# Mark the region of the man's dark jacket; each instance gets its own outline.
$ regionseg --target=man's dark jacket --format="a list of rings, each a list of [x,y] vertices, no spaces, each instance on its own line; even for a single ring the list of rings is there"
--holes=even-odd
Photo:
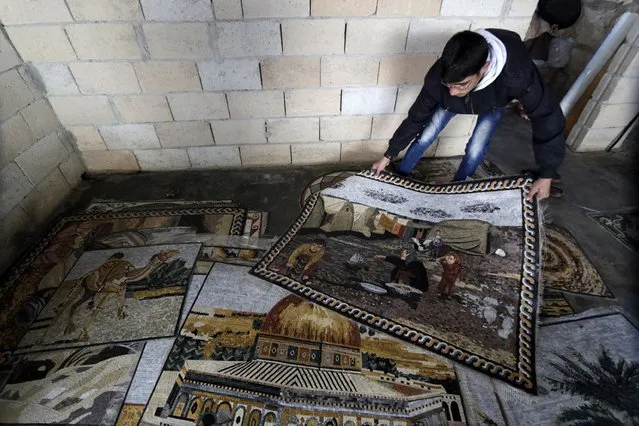
[[[512,99],[518,99],[522,104],[525,112],[531,120],[533,133],[533,150],[539,169],[540,177],[551,178],[557,177],[557,169],[563,161],[565,149],[565,139],[563,135],[565,120],[559,105],[550,92],[544,85],[538,72],[524,44],[516,33],[507,30],[491,29],[489,31],[503,42],[507,53],[505,66],[495,81],[483,89],[471,92],[464,98],[451,96],[448,89],[442,82],[440,70],[441,60],[436,61],[426,75],[424,85],[416,100],[408,112],[408,116],[398,128],[389,142],[389,147],[385,154],[389,157],[395,157],[417,137],[428,123],[438,106],[456,114],[482,114],[496,108],[504,108]]]

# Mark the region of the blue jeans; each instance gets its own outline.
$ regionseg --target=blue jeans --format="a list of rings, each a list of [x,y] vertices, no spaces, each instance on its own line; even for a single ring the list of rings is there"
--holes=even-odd
[[[490,112],[479,115],[472,135],[467,143],[462,161],[455,175],[453,181],[462,181],[473,174],[481,163],[487,151],[490,139],[501,120],[504,112],[504,108],[498,108]],[[397,170],[403,174],[409,174],[427,149],[437,138],[440,133],[455,114],[444,109],[439,106],[432,117],[430,122],[424,129],[418,139],[413,142],[408,149]]]

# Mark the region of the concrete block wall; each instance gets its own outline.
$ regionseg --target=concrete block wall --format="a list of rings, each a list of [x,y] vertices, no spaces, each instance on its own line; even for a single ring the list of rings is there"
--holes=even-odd
[[[381,156],[392,133],[416,97],[427,69],[437,58],[448,38],[457,31],[485,27],[509,28],[524,36],[536,6],[537,0],[420,0],[0,0],[0,16],[14,45],[46,89],[48,99],[65,128],[74,136],[88,170],[96,172],[112,172],[372,161]],[[427,155],[460,155],[474,121],[471,116],[455,119]]]
[[[41,225],[48,221],[50,215],[81,180],[81,175],[85,170],[81,157],[72,138],[62,126],[48,101],[4,32],[0,28],[0,274],[29,243],[29,236]]]
[[[627,36],[625,41],[616,52],[593,94],[568,138],[567,143],[572,150],[580,152],[587,151],[598,151],[606,149],[618,136],[622,137],[614,149],[622,148],[624,142],[625,128],[639,111],[639,16],[636,16],[634,29]]]

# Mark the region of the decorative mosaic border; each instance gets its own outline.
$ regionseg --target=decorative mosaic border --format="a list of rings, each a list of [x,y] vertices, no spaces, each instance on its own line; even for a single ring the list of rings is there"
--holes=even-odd
[[[71,222],[91,220],[99,220],[122,219],[141,217],[209,215],[218,214],[229,214],[233,215],[230,234],[234,236],[241,236],[243,233],[244,224],[246,216],[246,210],[242,208],[220,207],[202,208],[196,207],[194,208],[179,208],[157,209],[99,213],[89,213],[66,216],[59,219],[57,223],[51,227],[49,231],[38,242],[10,271],[6,276],[6,280],[0,283],[0,297],[4,294],[5,290],[15,283],[36,258],[42,253],[64,226]]]
[[[427,184],[384,173],[377,177],[371,171],[363,171],[357,175],[424,193],[433,194],[454,194],[519,189],[522,193],[522,227],[524,234],[524,244],[518,312],[517,341],[517,368],[513,369],[500,365],[415,329],[372,313],[323,293],[281,274],[268,270],[268,266],[291,240],[305,223],[319,198],[320,193],[312,195],[297,219],[289,229],[249,273],[257,276],[360,322],[439,354],[531,393],[537,393],[535,365],[535,355],[537,320],[536,314],[539,301],[540,254],[541,249],[538,222],[537,201],[531,202],[526,200],[533,179],[518,176],[486,179],[461,183],[439,184]]]

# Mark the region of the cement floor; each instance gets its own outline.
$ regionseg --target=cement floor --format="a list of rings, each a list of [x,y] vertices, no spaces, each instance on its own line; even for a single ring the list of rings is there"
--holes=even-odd
[[[639,267],[638,256],[620,243],[606,231],[586,216],[586,212],[593,210],[612,210],[639,205],[639,194],[636,189],[637,173],[635,151],[624,150],[612,153],[573,153],[568,150],[565,162],[561,170],[564,197],[547,201],[549,212],[555,223],[570,230],[593,263],[616,298],[611,300],[594,297],[569,295],[569,300],[578,312],[597,306],[619,304],[630,313],[635,321],[639,321],[639,283],[636,278]],[[282,234],[297,216],[299,209],[299,197],[304,186],[316,176],[335,170],[352,170],[367,168],[371,164],[349,165],[338,164],[312,167],[284,167],[264,169],[158,173],[100,176],[85,182],[72,202],[74,208],[84,207],[93,199],[106,199],[122,201],[137,201],[173,198],[195,200],[218,199],[234,199],[253,209],[264,210],[270,213],[268,232],[272,236]],[[531,132],[529,124],[512,114],[507,114],[492,141],[488,157],[507,174],[515,174],[534,165],[531,144]],[[637,145],[636,140],[629,144]]]

